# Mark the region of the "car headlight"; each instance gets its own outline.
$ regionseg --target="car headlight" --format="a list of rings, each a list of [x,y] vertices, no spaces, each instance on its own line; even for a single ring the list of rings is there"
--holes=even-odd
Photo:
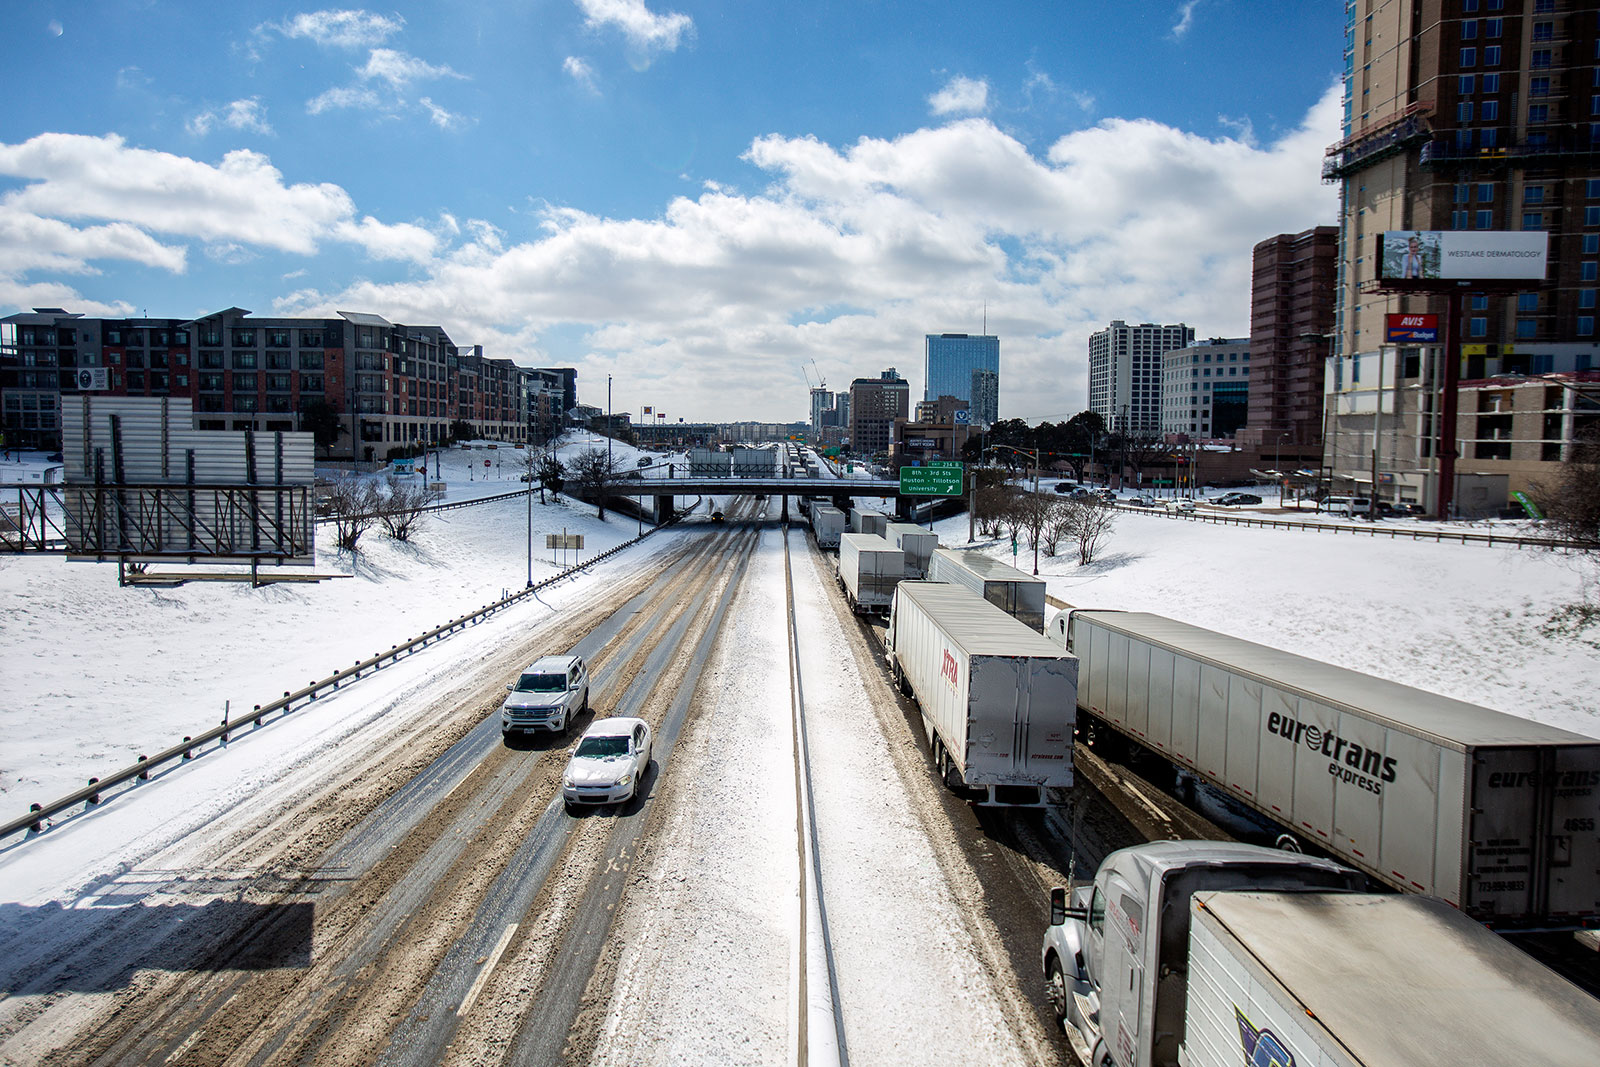
[[[633,777],[631,773],[623,774],[617,781],[616,784],[619,787],[630,785]]]
[[[575,782],[572,775],[567,774],[563,776],[563,783],[565,787],[570,788],[575,787]]]

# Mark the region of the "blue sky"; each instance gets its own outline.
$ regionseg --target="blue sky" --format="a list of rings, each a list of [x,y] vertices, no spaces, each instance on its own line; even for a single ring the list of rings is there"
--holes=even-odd
[[[563,0],[361,8],[142,0],[13,0],[0,10],[9,68],[0,120],[0,309],[53,305],[87,313],[191,316],[235,305],[263,314],[320,314],[343,308],[446,327],[455,341],[528,364],[578,366],[581,398],[604,403],[604,376],[613,374],[618,411],[652,405],[676,418],[801,420],[807,412],[803,366],[813,359],[835,389],[893,364],[920,390],[922,334],[988,327],[1002,338],[1001,415],[1061,418],[1085,407],[1087,334],[1110,319],[1187,321],[1203,336],[1247,332],[1250,246],[1270,235],[1335,221],[1336,195],[1318,180],[1322,149],[1336,139],[1341,4],[1234,0],[1124,3],[766,3]]]

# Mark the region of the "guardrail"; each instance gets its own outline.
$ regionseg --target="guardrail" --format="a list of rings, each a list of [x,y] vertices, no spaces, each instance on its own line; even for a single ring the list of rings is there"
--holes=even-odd
[[[22,829],[34,834],[44,832],[46,819],[83,803],[87,812],[103,802],[103,792],[132,780],[149,780],[151,769],[178,760],[190,760],[208,744],[225,745],[232,733],[246,726],[259,728],[267,716],[281,713],[280,718],[323,695],[363,676],[484,619],[517,602],[641,542],[663,526],[657,526],[583,562],[467,614],[455,618],[385,652],[381,652],[296,691],[284,693],[282,697],[267,704],[258,704],[248,713],[202,733],[184,737],[181,742],[150,757],[140,755],[136,763],[103,778],[90,778],[87,786],[48,804],[31,804],[28,814],[0,825],[0,840]],[[686,515],[698,506],[699,501],[681,514]]]
[[[1176,512],[1155,508],[1131,506],[1119,503],[1114,505],[1117,509],[1140,514],[1163,514],[1168,517],[1219,524],[1354,534],[1439,542],[1445,541],[1547,549],[1593,550],[1600,546],[1585,542],[1553,538],[1526,537],[1514,535],[1413,527],[1384,527],[1374,523],[1359,526],[1334,523],[1319,523],[1291,520],[1258,518],[1196,510],[1191,512]]]

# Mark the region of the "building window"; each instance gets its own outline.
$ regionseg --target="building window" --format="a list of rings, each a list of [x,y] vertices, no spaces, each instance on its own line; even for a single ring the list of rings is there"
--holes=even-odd
[[[1497,45],[1486,46],[1484,51],[1485,59],[1485,64],[1491,66],[1498,65],[1501,61],[1501,47]]]
[[[1550,42],[1553,38],[1553,22],[1543,21],[1534,23],[1533,27],[1532,40],[1536,42]]]
[[[1475,66],[1477,60],[1476,49],[1471,47],[1460,48],[1459,65],[1463,67],[1468,67]],[[1546,55],[1548,61],[1548,51]]]
[[[1487,337],[1487,319],[1483,317],[1474,317],[1470,319],[1469,328],[1470,337],[1478,338]]]
[[[1465,183],[1459,183],[1454,186],[1453,195],[1453,203],[1465,203],[1469,202],[1470,196],[1470,186]]]
[[[243,392],[254,393],[257,387],[257,376],[253,373],[234,373],[232,382],[233,390],[237,393]]]
[[[1594,326],[1595,320],[1594,316],[1578,316],[1576,320],[1576,334],[1579,336],[1592,336],[1594,333]]]
[[[233,365],[234,369],[255,369],[257,365],[255,352],[245,351],[236,351],[233,356]]]
[[[324,354],[319,351],[301,351],[299,359],[300,370],[319,370],[323,368],[324,362]]]
[[[1475,229],[1493,229],[1492,212],[1485,210],[1478,210],[1476,213]]]
[[[1477,186],[1477,199],[1479,203],[1492,203],[1494,199],[1495,188],[1493,184],[1487,183],[1482,183]]]
[[[1498,38],[1502,36],[1503,23],[1503,19],[1499,18],[1492,18],[1485,20],[1485,29],[1484,36],[1488,38]]]
[[[1528,121],[1531,123],[1544,123],[1548,122],[1549,116],[1549,106],[1545,104],[1535,104],[1528,107]]]
[[[1483,121],[1488,122],[1497,120],[1498,116],[1498,101],[1492,100],[1487,100],[1482,103],[1481,112],[1481,117]]]
[[[1522,229],[1525,231],[1542,229],[1543,221],[1543,215],[1539,212],[1529,212],[1522,215]]]
[[[1471,95],[1475,90],[1475,85],[1476,75],[1462,75],[1458,77],[1458,94],[1463,95]]]
[[[254,347],[255,343],[255,331],[251,329],[234,328],[232,332],[232,344],[236,347]]]
[[[1579,289],[1579,296],[1578,307],[1586,309],[1594,309],[1596,306],[1596,289]]]
[[[1532,320],[1517,320],[1515,327],[1515,336],[1519,339],[1532,339],[1536,337],[1537,333],[1537,324]]]
[[[1529,95],[1536,97],[1545,96],[1549,95],[1551,79],[1547,76],[1530,78]]]
[[[1589,255],[1600,254],[1600,234],[1587,234],[1582,236],[1582,250],[1584,254]]]
[[[1457,122],[1468,122],[1472,121],[1474,112],[1474,105],[1471,100],[1459,102],[1457,108]]]
[[[1600,206],[1587,206],[1584,210],[1584,226],[1600,226]]]
[[[1487,309],[1488,303],[1488,296],[1481,294],[1475,294],[1470,297],[1470,309],[1474,311],[1483,311]]]
[[[1477,12],[1479,5],[1479,0],[1463,0],[1462,5],[1462,12]]]
[[[1539,295],[1536,293],[1522,293],[1517,295],[1517,310],[1520,312],[1529,312],[1538,310],[1539,300]]]
[[[1531,69],[1546,69],[1550,68],[1551,64],[1552,53],[1550,49],[1534,49],[1531,53],[1530,64]]]
[[[1584,261],[1580,266],[1580,280],[1589,281],[1600,280],[1600,265],[1595,261]]]
[[[1493,147],[1497,144],[1498,136],[1498,129],[1492,127],[1481,130],[1481,142],[1483,147],[1488,148]]]
[[[1524,188],[1524,204],[1543,204],[1545,189],[1541,186],[1529,186]]]

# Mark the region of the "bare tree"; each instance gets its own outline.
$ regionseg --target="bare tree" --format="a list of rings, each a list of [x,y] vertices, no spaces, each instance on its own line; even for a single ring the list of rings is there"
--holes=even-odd
[[[1070,520],[1071,510],[1069,501],[1062,499],[1053,499],[1051,503],[1049,516],[1041,534],[1044,551],[1047,557],[1053,557],[1057,554],[1061,540],[1070,534]]]
[[[1063,501],[1062,533],[1073,540],[1077,546],[1080,566],[1090,564],[1108,540],[1116,518],[1114,509],[1096,497]]]
[[[1569,456],[1551,485],[1538,491],[1538,501],[1545,513],[1547,525],[1557,537],[1583,544],[1593,549],[1600,549],[1600,423],[1591,427],[1573,443]]]
[[[553,449],[541,458],[537,471],[541,492],[541,503],[545,502],[543,493],[548,490],[552,496],[559,499],[559,495],[565,483],[566,470]]]
[[[579,488],[579,495],[595,504],[598,509],[598,518],[604,520],[606,498],[615,480],[615,470],[610,456],[603,449],[591,448],[581,453],[568,462],[568,470]]]
[[[1038,560],[1040,544],[1046,530],[1050,525],[1055,511],[1056,499],[1041,493],[1024,492],[1019,495],[1014,505],[1016,521],[1021,530],[1027,533],[1030,545],[1034,553],[1033,575],[1038,575]]]
[[[409,482],[403,483],[392,473],[387,479],[388,492],[379,506],[379,520],[391,538],[401,541],[408,541],[412,531],[421,518],[430,499],[426,485]]]
[[[334,518],[338,548],[354,551],[361,536],[379,517],[381,501],[376,485],[372,481],[354,476],[344,476],[333,482],[326,495],[329,514]]]

